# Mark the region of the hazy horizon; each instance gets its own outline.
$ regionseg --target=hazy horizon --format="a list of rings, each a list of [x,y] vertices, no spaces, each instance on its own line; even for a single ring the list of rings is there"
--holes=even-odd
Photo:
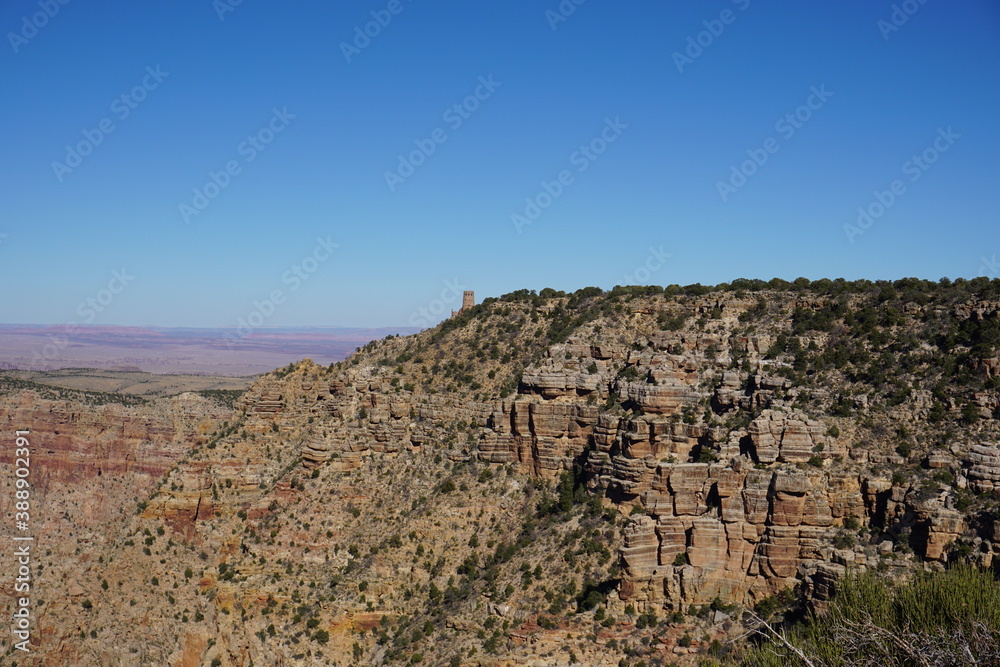
[[[226,328],[117,326],[113,325],[34,325],[0,324],[0,369],[43,371],[71,368],[120,369],[126,367],[152,373],[180,374],[191,373],[218,375],[246,376],[268,371],[308,357],[322,366],[342,360],[370,341],[392,335],[409,335],[417,330],[403,327],[368,328],[328,327],[277,327],[253,329]]]

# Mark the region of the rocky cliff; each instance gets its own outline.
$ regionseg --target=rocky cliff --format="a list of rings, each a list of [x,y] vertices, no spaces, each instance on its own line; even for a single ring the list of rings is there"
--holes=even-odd
[[[38,388],[0,394],[0,423],[4,423],[10,444],[0,454],[5,474],[0,485],[0,513],[9,518],[9,534],[24,535],[14,529],[15,478],[14,430],[29,430],[30,508],[27,534],[33,535],[33,590],[37,624],[34,637],[36,649],[48,656],[46,664],[99,664],[88,660],[63,662],[66,626],[52,623],[50,612],[68,609],[74,598],[84,593],[77,582],[108,541],[121,534],[127,527],[137,504],[146,500],[173,467],[233,413],[227,408],[193,393],[148,401],[100,395],[95,403],[92,393]],[[15,598],[13,578],[1,582],[5,600]],[[102,402],[110,399],[129,403]],[[68,655],[79,656],[74,648]]]
[[[729,608],[796,597],[822,604],[848,569],[865,568],[896,574],[964,559],[995,568],[1000,548],[996,495],[1000,479],[998,283],[797,283],[778,290],[750,281],[725,288],[623,288],[607,294],[591,288],[572,294],[518,292],[473,308],[427,332],[370,343],[347,361],[325,369],[305,361],[261,378],[240,400],[233,420],[186,453],[128,525],[92,553],[70,597],[52,592],[51,641],[62,660],[100,650],[105,664],[131,664],[120,655],[157,655],[162,664],[372,664],[427,660],[434,664],[555,664],[571,659],[594,665],[649,658],[691,659],[734,631]],[[107,459],[116,472],[136,468],[127,455]],[[118,634],[118,649],[101,642],[110,627]],[[93,602],[83,615],[73,606]]]

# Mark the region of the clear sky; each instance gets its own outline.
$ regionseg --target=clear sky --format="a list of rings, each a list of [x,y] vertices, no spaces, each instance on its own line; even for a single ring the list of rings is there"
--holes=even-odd
[[[461,289],[474,289],[478,299],[524,288],[574,290],[587,285],[719,283],[741,277],[941,278],[995,273],[1000,247],[1000,6],[994,0],[637,1],[573,0],[294,2],[185,0],[127,3],[8,0],[0,5],[0,109],[0,322],[232,327],[255,312],[264,326],[387,326],[432,323],[443,308],[458,308]]]

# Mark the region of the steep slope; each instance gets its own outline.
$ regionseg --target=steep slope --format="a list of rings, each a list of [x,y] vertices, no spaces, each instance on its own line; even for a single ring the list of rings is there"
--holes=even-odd
[[[994,568],[1000,551],[995,493],[1000,480],[998,405],[1000,281],[907,282],[739,282],[723,287],[585,289],[572,294],[519,292],[489,301],[418,335],[372,342],[346,361],[324,369],[306,361],[264,376],[237,403],[237,416],[175,467],[117,540],[94,547],[72,597],[47,613],[52,640],[64,662],[100,654],[101,664],[371,664],[427,661],[432,664],[607,664],[718,653],[733,626],[728,607],[791,600],[790,588],[821,604],[848,567],[899,573],[963,557]]]
[[[51,623],[72,605],[78,610],[87,571],[104,558],[108,539],[117,539],[128,527],[136,503],[144,501],[176,464],[232,414],[231,408],[191,392],[147,401],[133,397],[62,389],[7,379],[0,386],[0,422],[5,423],[8,445],[0,453],[0,460],[6,473],[0,482],[0,511],[7,520],[8,535],[32,536],[30,590],[14,594],[15,577],[5,578],[0,586],[7,601],[28,595],[35,620],[32,640],[37,650],[47,655],[47,664],[101,664],[84,658],[75,663],[62,661],[67,625]],[[15,489],[15,430],[29,430],[29,456],[16,464],[23,469],[28,460],[30,499],[20,502]],[[15,502],[29,503],[26,531],[15,531]],[[14,664],[20,654],[10,644],[3,664]],[[25,544],[11,541],[11,549]],[[28,660],[21,664],[35,664],[31,655]],[[68,654],[80,655],[74,647]]]

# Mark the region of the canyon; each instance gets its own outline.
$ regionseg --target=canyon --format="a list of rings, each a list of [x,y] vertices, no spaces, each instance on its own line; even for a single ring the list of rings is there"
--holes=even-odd
[[[262,665],[414,663],[480,665],[691,663],[739,654],[728,642],[741,631],[739,609],[792,600],[821,610],[847,573],[869,570],[894,578],[963,561],[1000,570],[1000,447],[997,340],[999,304],[989,283],[975,287],[870,283],[837,289],[828,282],[805,287],[704,289],[622,288],[606,293],[591,287],[571,294],[521,291],[482,303],[425,332],[370,342],[345,361],[322,367],[306,359],[259,377],[231,407],[189,392],[133,407],[46,400],[26,389],[3,395],[0,410],[9,428],[31,427],[40,544],[53,545],[42,563],[36,651],[46,664]],[[0,507],[9,512],[9,478]]]

